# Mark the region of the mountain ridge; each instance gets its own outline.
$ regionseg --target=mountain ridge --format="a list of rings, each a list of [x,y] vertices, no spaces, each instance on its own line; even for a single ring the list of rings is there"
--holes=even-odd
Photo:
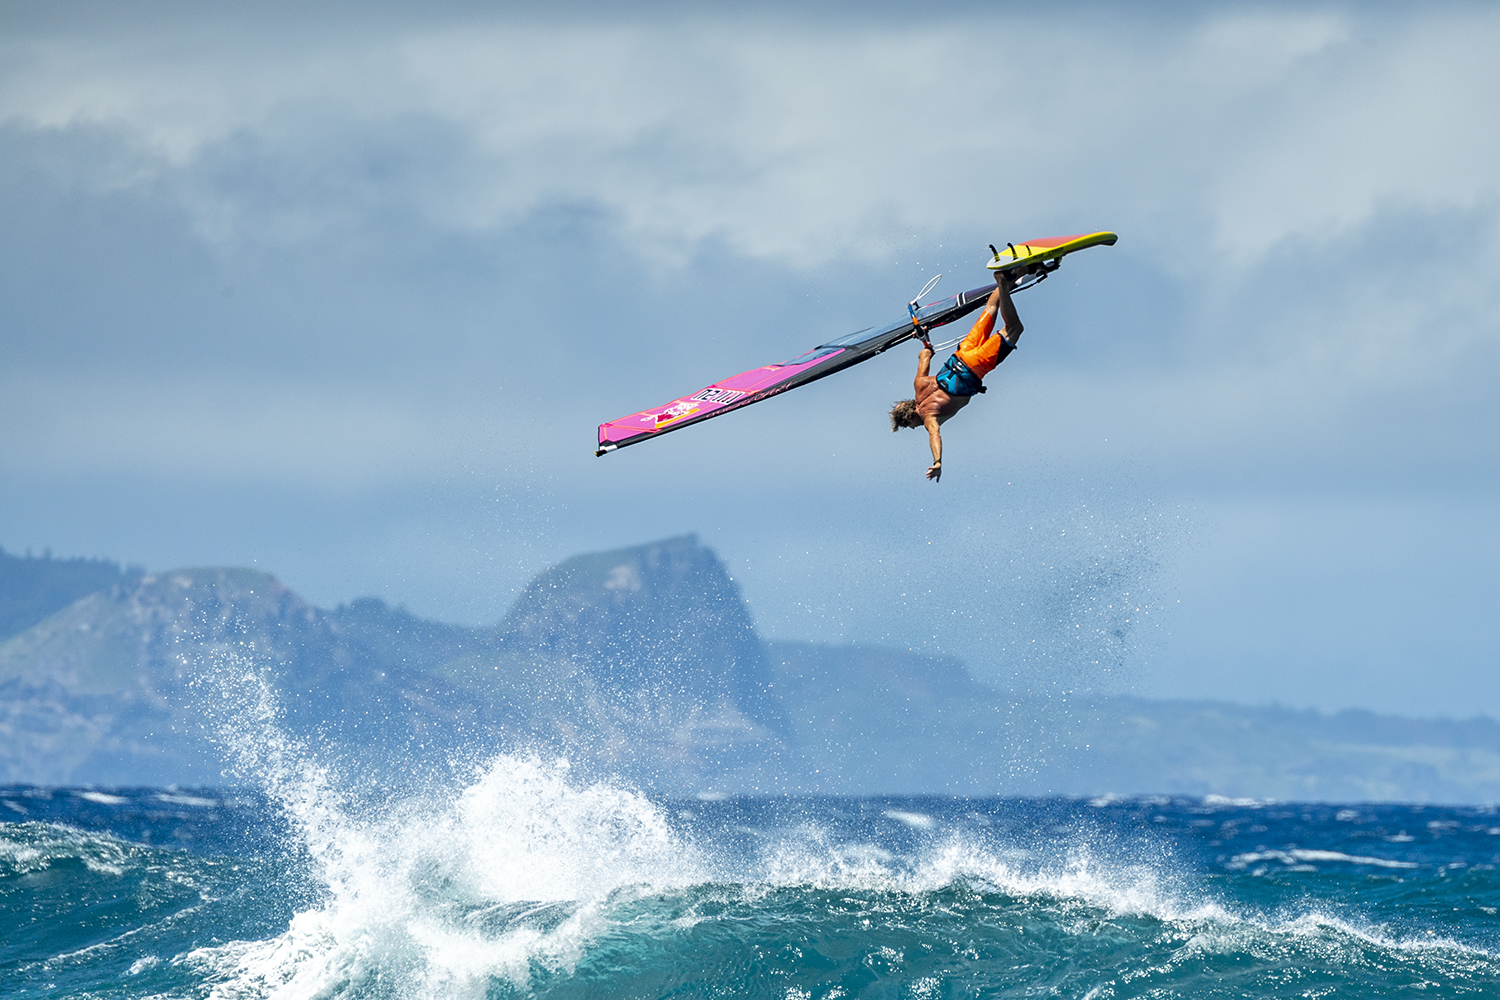
[[[690,534],[572,558],[537,575],[498,624],[480,628],[432,622],[369,597],[321,610],[257,569],[211,567],[125,576],[0,643],[0,780],[48,784],[212,784],[222,779],[223,747],[213,732],[225,684],[249,672],[269,678],[282,697],[282,727],[351,770],[412,780],[476,754],[527,747],[567,755],[582,765],[664,791],[1011,794],[1175,793],[1240,797],[1491,802],[1500,799],[1500,722],[1404,719],[1365,712],[1321,713],[1271,707],[1113,697],[1014,698],[979,683],[960,660],[882,647],[764,639],[718,556]]]

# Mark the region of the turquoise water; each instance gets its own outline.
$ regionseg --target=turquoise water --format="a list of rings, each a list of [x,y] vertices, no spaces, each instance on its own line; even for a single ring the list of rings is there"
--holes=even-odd
[[[1500,997],[1500,814],[1481,808],[1304,805],[1197,799],[663,798],[580,778],[562,763],[501,756],[444,794],[358,802],[335,792],[316,768],[293,768],[253,794],[145,789],[0,788],[0,995],[22,997],[960,997]]]

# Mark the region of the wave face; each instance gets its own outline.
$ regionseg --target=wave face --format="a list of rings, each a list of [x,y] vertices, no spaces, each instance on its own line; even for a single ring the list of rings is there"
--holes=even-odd
[[[341,796],[312,772],[271,783],[266,793],[234,798],[206,791],[0,789],[0,955],[0,996],[232,998],[735,997],[1351,997],[1500,995],[1500,816],[1480,808],[1332,807],[1199,799],[660,798],[577,776],[564,762],[503,755],[476,772],[464,788],[422,801]]]

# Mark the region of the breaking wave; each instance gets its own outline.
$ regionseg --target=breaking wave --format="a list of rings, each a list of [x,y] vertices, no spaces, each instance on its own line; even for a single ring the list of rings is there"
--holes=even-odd
[[[0,919],[51,931],[14,935],[0,954],[23,986],[75,995],[247,998],[475,998],[511,995],[710,997],[998,996],[1169,997],[1385,996],[1422,986],[1432,995],[1496,994],[1500,987],[1494,819],[1460,812],[1286,809],[1254,801],[1141,799],[1035,800],[665,797],[579,774],[565,759],[525,753],[497,754],[448,788],[379,796],[342,786],[309,748],[281,734],[271,690],[243,671],[233,676],[221,733],[240,769],[266,796],[234,803],[200,791],[88,790],[52,798],[53,819],[0,824]],[[40,800],[5,799],[14,811],[40,817]],[[272,831],[257,841],[223,839],[243,827]],[[219,816],[220,840],[206,835],[208,815]],[[15,920],[53,907],[28,925]]]

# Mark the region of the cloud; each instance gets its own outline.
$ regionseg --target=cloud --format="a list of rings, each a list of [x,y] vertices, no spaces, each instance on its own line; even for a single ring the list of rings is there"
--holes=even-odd
[[[464,412],[446,412],[376,394],[355,394],[326,387],[298,387],[169,380],[160,393],[142,393],[139,383],[104,385],[92,380],[62,381],[35,379],[7,380],[0,404],[0,423],[7,431],[6,471],[31,479],[114,476],[170,482],[205,479],[231,485],[305,485],[335,495],[424,478],[459,463],[479,445],[494,445],[494,435],[474,435]]]
[[[118,128],[155,156],[154,173],[135,161],[113,181],[176,185],[208,235],[222,240],[278,213],[233,182],[190,175],[228,150],[277,162],[284,200],[280,236],[310,238],[346,208],[374,212],[382,199],[404,199],[434,225],[469,231],[505,227],[549,205],[585,203],[609,212],[640,249],[680,262],[707,241],[803,267],[895,254],[892,237],[1011,227],[1117,225],[1162,254],[1196,243],[1188,268],[1246,266],[1291,237],[1324,243],[1391,203],[1437,207],[1467,206],[1493,192],[1498,138],[1475,125],[1500,96],[1500,74],[1483,55],[1500,30],[1500,14],[1484,8],[1449,8],[1421,18],[1383,10],[1232,8],[1183,16],[1095,13],[1088,20],[1005,17],[923,18],[833,29],[822,19],[684,16],[551,22],[502,15],[350,32],[311,45],[295,33],[228,36],[202,24],[17,46],[0,95],[0,115],[48,129],[88,123]],[[439,138],[435,156],[423,157],[422,130]],[[361,176],[361,156],[386,169]],[[407,140],[397,148],[379,138],[392,130]]]

